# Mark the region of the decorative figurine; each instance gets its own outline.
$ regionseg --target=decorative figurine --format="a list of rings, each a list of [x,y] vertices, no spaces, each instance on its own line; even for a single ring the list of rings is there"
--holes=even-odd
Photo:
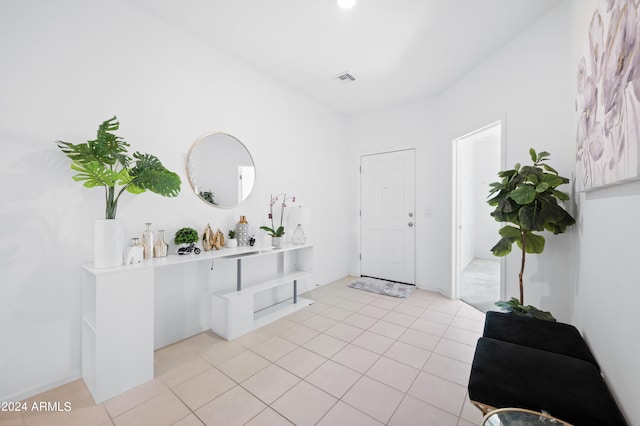
[[[188,246],[182,247],[181,246],[178,250],[178,255],[182,255],[193,252],[193,253],[197,255],[201,253],[201,249],[196,246],[195,243],[192,242],[187,245]]]
[[[140,242],[139,238],[133,238],[129,247],[126,248],[124,258],[124,264],[129,265],[127,264],[131,264],[142,263],[144,255],[144,250],[143,246]]]

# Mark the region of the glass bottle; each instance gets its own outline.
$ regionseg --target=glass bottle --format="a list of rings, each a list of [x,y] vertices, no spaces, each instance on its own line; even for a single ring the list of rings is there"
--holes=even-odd
[[[305,244],[306,240],[306,237],[303,229],[301,225],[302,224],[298,224],[293,234],[293,244],[296,245],[301,245]]]
[[[246,216],[240,216],[240,219],[236,226],[236,238],[238,242],[238,246],[248,246],[250,237],[249,234],[249,225],[246,220]]]
[[[168,253],[168,245],[164,239],[164,230],[158,230],[158,238],[154,246],[154,256],[157,257],[166,257]]]
[[[143,233],[142,244],[144,248],[144,259],[149,259],[153,258],[153,247],[154,243],[153,238],[153,233],[151,230],[151,223],[145,223],[147,228]]]

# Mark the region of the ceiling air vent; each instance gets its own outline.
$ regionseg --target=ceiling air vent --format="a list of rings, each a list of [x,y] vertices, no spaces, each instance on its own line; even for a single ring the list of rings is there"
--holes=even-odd
[[[349,73],[348,72],[344,72],[332,77],[336,80],[341,81],[339,82],[349,83],[353,81],[355,81],[355,77]]]

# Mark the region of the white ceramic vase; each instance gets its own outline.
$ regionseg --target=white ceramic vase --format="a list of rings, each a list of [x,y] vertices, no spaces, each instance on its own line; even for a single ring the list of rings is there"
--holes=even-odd
[[[285,243],[285,238],[283,237],[272,237],[272,245],[276,248],[283,248]]]
[[[229,238],[226,242],[226,247],[231,248],[239,247],[238,246],[238,239],[233,239]]]
[[[94,226],[94,266],[97,268],[107,268],[121,266],[123,263],[124,241],[124,225],[120,219],[96,219]]]

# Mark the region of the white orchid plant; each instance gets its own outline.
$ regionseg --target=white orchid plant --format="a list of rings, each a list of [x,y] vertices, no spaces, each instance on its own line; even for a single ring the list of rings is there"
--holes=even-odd
[[[283,225],[284,210],[287,206],[286,204],[287,200],[291,200],[292,203],[295,203],[295,196],[287,197],[287,195],[283,193],[284,194],[277,194],[274,198],[273,194],[271,195],[270,206],[270,211],[268,217],[271,221],[271,227],[266,226],[262,226],[259,228],[265,231],[271,236],[274,237],[281,237],[285,235],[285,229]],[[280,203],[280,222],[278,228],[275,227],[273,213],[275,203]]]

